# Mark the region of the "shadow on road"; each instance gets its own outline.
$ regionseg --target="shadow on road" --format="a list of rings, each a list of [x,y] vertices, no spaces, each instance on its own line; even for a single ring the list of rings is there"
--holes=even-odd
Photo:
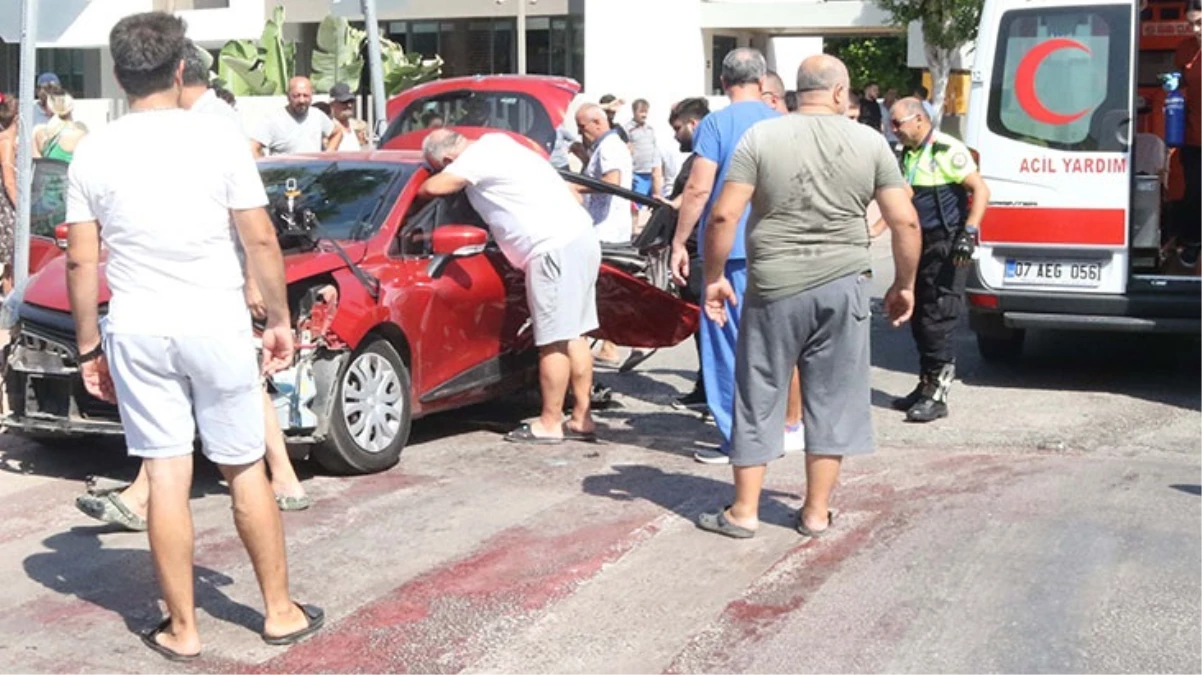
[[[957,378],[966,384],[981,387],[1100,392],[1124,395],[1191,410],[1202,410],[1202,395],[1198,387],[1202,372],[1199,343],[1196,336],[1053,331],[1031,331],[1027,333],[1023,357],[1012,363],[989,363],[979,356],[974,335],[964,323],[957,334]],[[890,329],[880,317],[875,317],[872,334],[872,363],[875,368],[917,375],[917,357],[910,329]],[[906,391],[874,393],[874,404],[888,406],[885,397],[907,394],[912,384],[907,382]]]
[[[718,480],[702,476],[680,473],[668,473],[658,468],[642,465],[615,465],[613,473],[588,476],[583,480],[582,487],[585,493],[618,501],[646,500],[693,522],[701,512],[716,509],[730,502],[734,494],[730,480]],[[779,499],[801,500],[800,496],[790,493],[764,489],[759,518],[764,523],[789,528],[795,527],[797,506],[786,504]],[[729,473],[725,471],[724,476],[729,479]]]
[[[1202,485],[1182,484],[1174,484],[1169,486],[1170,488],[1189,494],[1196,496],[1202,496]]]
[[[58,594],[74,597],[120,615],[130,631],[139,632],[154,627],[162,618],[157,599],[161,596],[149,552],[141,549],[102,547],[99,535],[117,532],[107,527],[75,527],[69,531],[51,536],[41,543],[51,551],[31,555],[23,561],[24,570],[29,577]],[[207,568],[197,566],[194,573],[196,578],[196,605],[198,609],[219,620],[231,622],[257,632],[262,630],[263,615],[259,611],[231,600],[218,588],[234,584],[231,578]]]

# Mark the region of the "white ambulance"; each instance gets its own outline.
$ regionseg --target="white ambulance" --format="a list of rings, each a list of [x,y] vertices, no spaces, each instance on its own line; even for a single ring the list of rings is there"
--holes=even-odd
[[[1145,157],[1165,153],[1163,142],[1142,123],[1148,111],[1136,89],[1155,85],[1158,73],[1173,69],[1160,53],[1140,52],[1141,8],[1129,0],[985,0],[973,71],[965,140],[976,156],[993,197],[979,233],[979,247],[966,294],[971,325],[984,358],[1001,359],[1019,356],[1027,329],[1190,332],[1202,331],[1202,300],[1197,265],[1187,269],[1166,228],[1171,218],[1164,173],[1136,167],[1138,151]]]

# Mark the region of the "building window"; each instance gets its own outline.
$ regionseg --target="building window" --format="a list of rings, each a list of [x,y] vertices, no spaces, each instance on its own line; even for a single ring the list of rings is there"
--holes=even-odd
[[[74,96],[82,98],[85,94],[85,82],[86,54],[88,50],[76,49],[38,49],[37,54],[37,73],[52,72],[58,76],[63,88]]]
[[[579,82],[583,82],[583,22],[579,17],[569,16],[561,17],[533,17],[527,19],[526,51],[527,52],[527,73],[571,77]]]

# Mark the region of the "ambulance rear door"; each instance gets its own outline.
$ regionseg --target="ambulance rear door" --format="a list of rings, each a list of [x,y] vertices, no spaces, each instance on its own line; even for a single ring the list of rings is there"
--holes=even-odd
[[[991,203],[980,230],[981,245],[976,266],[982,284],[997,293],[1122,294],[1127,290],[1130,184],[1135,10],[1132,2],[1060,0],[990,0],[983,13],[966,136],[968,145],[978,151],[981,172],[992,192]]]

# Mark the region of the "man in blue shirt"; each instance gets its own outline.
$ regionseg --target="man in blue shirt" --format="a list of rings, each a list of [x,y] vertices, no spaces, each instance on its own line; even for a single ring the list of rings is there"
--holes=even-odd
[[[728,53],[723,61],[721,77],[724,89],[731,102],[729,106],[705,117],[696,130],[693,150],[695,158],[679,212],[671,260],[673,275],[678,285],[685,285],[689,272],[689,260],[685,246],[695,226],[700,225],[698,240],[704,241],[704,224],[723,182],[735,149],[744,133],[757,122],[780,115],[762,101],[763,81],[767,73],[767,62],[758,50],[740,47]],[[749,208],[739,220],[735,243],[725,267],[726,275],[737,296],[736,304],[726,307],[728,321],[721,327],[702,313],[701,336],[701,364],[708,406],[725,441],[718,451],[703,450],[694,454],[698,461],[714,464],[727,464],[733,415],[735,355],[740,307],[747,277],[744,237]]]

